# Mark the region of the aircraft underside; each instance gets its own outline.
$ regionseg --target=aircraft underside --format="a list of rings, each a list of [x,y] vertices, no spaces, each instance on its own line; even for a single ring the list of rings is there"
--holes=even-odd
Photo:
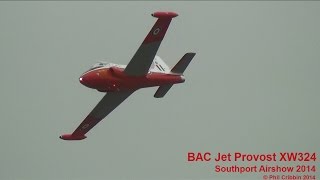
[[[110,68],[101,68],[90,71],[81,76],[79,80],[84,85],[90,88],[95,89],[101,92],[110,92],[125,91],[129,91],[136,90],[141,88],[166,85],[171,84],[175,84],[184,82],[185,80],[183,75],[169,74],[157,72],[150,72],[146,75],[142,76],[129,76],[124,73],[124,69],[116,67],[112,67]]]

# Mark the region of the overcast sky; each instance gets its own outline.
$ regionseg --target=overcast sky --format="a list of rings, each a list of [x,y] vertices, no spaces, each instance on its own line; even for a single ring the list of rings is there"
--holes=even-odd
[[[264,153],[286,151],[303,151],[319,153],[320,85],[320,33],[320,2],[315,2],[150,2],[0,2],[0,112],[1,116],[0,137],[0,180],[57,180],[148,179],[211,179],[216,178],[243,179],[256,179],[263,174],[231,175],[221,175],[213,172],[214,163],[186,163],[186,152],[193,151]],[[154,23],[156,19],[150,16],[151,12],[164,10],[174,11],[180,14],[173,21],[157,54],[172,67],[186,52],[196,52],[197,54],[185,73],[186,79],[184,84],[175,85],[163,99],[152,98],[157,88],[142,89],[131,96],[112,113],[88,133],[88,138],[82,141],[72,142],[59,139],[59,135],[72,132],[105,94],[80,85],[78,77],[93,64],[101,59],[118,64],[127,64]]]

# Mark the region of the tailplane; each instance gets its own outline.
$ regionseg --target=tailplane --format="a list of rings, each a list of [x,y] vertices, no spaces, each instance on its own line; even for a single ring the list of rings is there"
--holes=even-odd
[[[171,73],[180,74],[182,75],[191,61],[195,55],[197,53],[186,53],[175,66],[171,69]],[[167,84],[169,85],[164,85],[160,86],[154,95],[155,98],[161,98],[165,96],[165,95],[170,89],[173,85],[174,84]]]
[[[154,95],[155,98],[161,98],[165,96],[165,95],[173,85],[174,84],[167,84],[169,85],[164,85],[160,86]]]
[[[195,55],[197,53],[186,53],[177,64],[173,67],[171,71],[172,73],[183,74],[183,73]]]

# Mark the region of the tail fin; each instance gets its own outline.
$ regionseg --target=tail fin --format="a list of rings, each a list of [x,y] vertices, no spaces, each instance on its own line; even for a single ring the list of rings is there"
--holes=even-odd
[[[183,74],[183,73],[195,55],[197,53],[186,53],[177,64],[173,67],[171,71],[172,73]],[[154,95],[155,98],[161,98],[165,96],[165,95],[170,89],[173,85],[174,84],[167,84],[169,85],[164,85],[160,86]]]
[[[150,67],[149,71],[158,72],[166,73],[170,73],[170,69],[168,65],[158,56],[155,56],[154,60],[151,66]]]
[[[197,53],[186,53],[176,65],[172,68],[171,72],[179,74],[183,74],[183,73],[195,55]]]

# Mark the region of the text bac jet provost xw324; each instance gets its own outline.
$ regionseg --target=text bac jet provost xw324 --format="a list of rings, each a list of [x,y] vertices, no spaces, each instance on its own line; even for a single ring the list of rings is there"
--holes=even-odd
[[[160,57],[156,56],[156,53],[163,39],[172,19],[179,15],[173,12],[155,12],[151,16],[158,18],[156,22],[148,34],[139,48],[130,61],[128,65],[118,65],[110,63],[100,63],[96,64],[89,70],[82,75],[79,80],[84,85],[102,92],[108,92],[83,121],[75,131],[71,134],[65,134],[60,136],[61,139],[66,140],[81,140],[86,138],[85,134],[110,113],[129,96],[135,91],[141,88],[159,86],[159,87],[154,96],[154,97],[159,98],[163,97],[174,84],[183,83],[185,80],[183,73],[190,62],[195,55],[195,53],[186,53],[178,63],[171,69],[164,63]]]

